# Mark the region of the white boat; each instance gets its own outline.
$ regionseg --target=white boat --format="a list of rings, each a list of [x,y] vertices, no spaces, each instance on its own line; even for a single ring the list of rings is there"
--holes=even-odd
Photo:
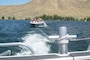
[[[47,25],[43,20],[39,18],[40,19],[34,19],[30,21],[31,27],[47,27]]]

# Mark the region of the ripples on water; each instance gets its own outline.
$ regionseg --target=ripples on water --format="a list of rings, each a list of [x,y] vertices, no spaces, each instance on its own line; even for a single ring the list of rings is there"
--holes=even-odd
[[[40,47],[39,49],[38,46],[37,47],[35,45],[41,45],[39,46],[44,47],[40,50],[42,50],[42,53],[44,53],[43,51],[43,48],[46,52],[45,53],[48,52],[52,53],[56,53],[58,50],[58,45],[55,43],[50,43],[50,41],[48,42],[47,40],[49,39],[46,39],[40,31],[37,30],[39,29],[31,28],[30,27],[29,20],[23,21],[24,20],[17,21],[19,20],[8,20],[10,21],[4,20],[5,21],[1,20],[0,23],[0,43],[13,42],[22,42],[26,40],[28,42],[29,40],[30,45],[32,42],[32,46],[35,46],[35,47],[33,47],[36,52],[38,51],[40,54],[41,52],[39,52]],[[55,35],[53,34],[57,35],[58,33],[58,28],[61,26],[66,26],[68,29],[68,33],[70,34],[74,34],[78,36],[78,38],[81,38],[90,37],[90,22],[85,22],[69,21],[46,21],[46,22],[48,25],[48,27],[44,28],[39,28],[47,34],[50,35]],[[69,45],[69,51],[80,51],[87,50],[89,43],[89,41],[77,41],[73,42],[70,42]],[[7,47],[5,48],[0,48],[0,50],[1,52],[6,50],[8,49],[12,50],[12,54],[20,53],[22,48],[18,47],[20,48],[14,47]],[[22,39],[23,37],[24,39],[24,40]],[[37,43],[35,42],[38,41]],[[32,38],[34,39],[31,39]]]

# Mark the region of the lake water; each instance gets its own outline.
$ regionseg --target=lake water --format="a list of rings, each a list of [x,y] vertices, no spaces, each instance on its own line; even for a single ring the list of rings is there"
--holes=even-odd
[[[58,43],[57,45],[54,41],[53,43],[49,40],[46,38],[45,33],[44,35],[41,31],[45,32],[48,35],[57,35],[58,33],[59,27],[64,26],[66,26],[68,31],[68,34],[73,34],[77,35],[77,39],[82,38],[90,38],[90,22],[86,22],[72,21],[57,21],[59,20],[55,21],[44,21],[47,23],[48,27],[42,28],[31,28],[30,25],[29,20],[18,20],[20,21],[16,20],[0,20],[0,43],[19,42],[26,43],[26,44],[31,46],[35,52],[36,54],[51,53],[57,53],[58,51]],[[84,40],[85,41],[75,41],[71,42],[71,40],[68,46],[69,47],[69,51],[83,51],[87,50],[88,47],[90,42],[88,39],[88,41]],[[0,48],[0,52],[7,51],[5,50],[10,50],[12,51],[12,55],[22,55],[22,54],[26,55],[28,54],[28,50],[22,49],[19,45],[18,47],[16,46],[12,47],[2,47]]]

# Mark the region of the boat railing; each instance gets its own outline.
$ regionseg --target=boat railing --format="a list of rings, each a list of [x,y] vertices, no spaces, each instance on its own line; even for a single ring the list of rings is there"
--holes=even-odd
[[[6,50],[8,51],[5,51],[1,53],[0,52],[0,56],[7,56],[11,55],[11,50]]]
[[[59,35],[54,35],[56,36],[52,35],[54,36],[48,36],[48,38],[52,40],[56,40],[58,45],[59,45],[59,49],[58,54],[53,54],[49,55],[51,54],[45,55],[39,55],[25,56],[16,56],[4,57],[0,57],[0,59],[7,60],[18,60],[16,59],[21,60],[90,60],[90,51],[86,51],[72,52],[68,52],[68,45],[69,41],[73,41],[84,40],[84,39],[89,40],[89,38],[80,39],[76,39],[77,37],[77,35],[71,35],[67,34],[67,27],[63,27],[65,26],[59,28]],[[0,47],[10,46],[14,45],[12,46],[19,46],[17,45],[25,46],[31,50],[33,54],[34,54],[33,50],[25,44],[21,43],[2,43],[4,44],[0,44]]]
[[[18,42],[15,42],[11,43],[0,43],[0,47],[10,47],[17,46],[21,46],[23,49],[23,46],[29,49],[32,55],[33,53],[34,55],[34,52],[32,48],[33,47],[31,47],[24,43]],[[6,54],[5,53],[5,52],[2,54],[0,56],[3,55],[10,54],[9,53],[10,51],[9,49]]]
[[[66,55],[64,56],[69,55],[68,51],[68,47],[69,41],[75,41],[86,40],[90,40],[90,38],[84,38],[76,39],[77,37],[77,35],[71,35],[67,34],[67,27],[62,26],[62,27],[59,28],[59,35],[55,35],[49,36],[47,37],[51,40],[53,40],[57,41],[57,43],[59,46],[58,54],[62,55]]]

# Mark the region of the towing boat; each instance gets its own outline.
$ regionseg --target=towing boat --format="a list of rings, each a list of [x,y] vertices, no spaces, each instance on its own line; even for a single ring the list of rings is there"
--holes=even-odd
[[[40,27],[47,27],[47,24],[40,18],[35,19],[34,17],[34,19],[30,21],[30,23],[31,27],[35,27],[33,28]]]

